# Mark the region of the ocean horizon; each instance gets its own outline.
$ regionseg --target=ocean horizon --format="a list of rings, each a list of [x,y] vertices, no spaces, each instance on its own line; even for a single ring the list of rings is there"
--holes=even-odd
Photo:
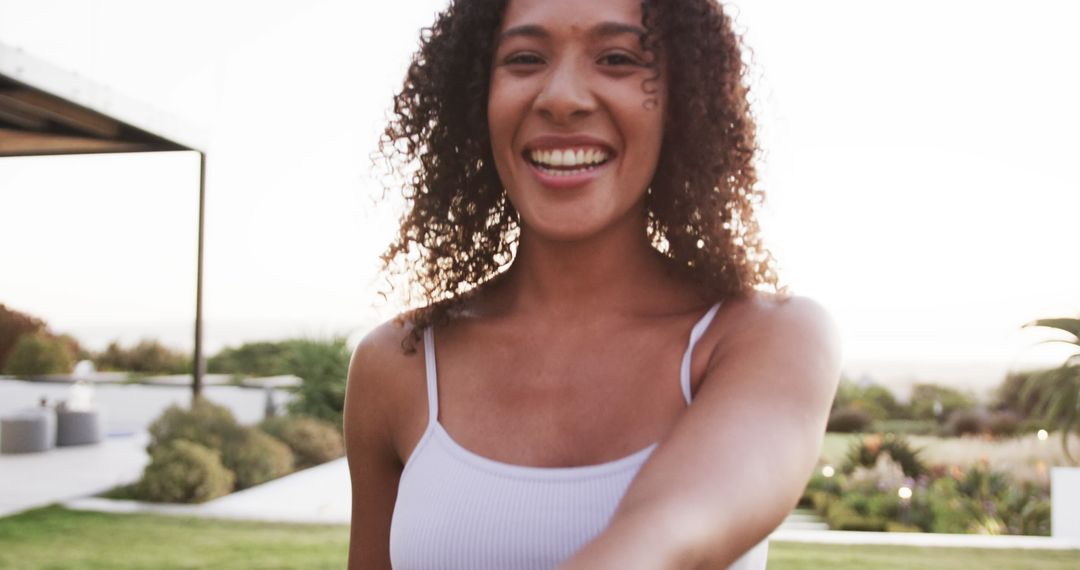
[[[969,391],[981,399],[987,400],[1009,372],[1034,368],[1039,364],[968,359],[934,359],[894,357],[880,358],[851,355],[843,362],[842,371],[844,377],[856,382],[872,382],[888,388],[902,400],[907,399],[913,386],[919,383],[934,383]],[[234,347],[247,342],[272,341],[298,337],[317,338],[345,337],[351,347],[379,322],[374,320],[330,321],[314,319],[208,320],[204,325],[204,352],[211,356],[226,347]],[[85,348],[95,351],[103,350],[110,342],[117,341],[127,347],[143,339],[155,339],[173,349],[191,351],[194,343],[194,327],[192,323],[169,323],[136,323],[124,325],[91,326],[79,325],[53,327],[54,331],[73,335]]]

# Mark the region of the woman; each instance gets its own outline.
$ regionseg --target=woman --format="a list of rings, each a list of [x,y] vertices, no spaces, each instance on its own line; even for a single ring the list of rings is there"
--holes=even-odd
[[[766,537],[794,506],[815,463],[839,371],[837,338],[827,314],[811,300],[756,291],[760,285],[778,286],[767,254],[758,239],[753,209],[763,196],[756,188],[754,126],[747,106],[739,41],[728,18],[713,1],[561,0],[455,0],[425,35],[396,104],[383,149],[412,175],[405,193],[411,207],[384,261],[391,272],[411,277],[409,291],[424,307],[373,331],[356,349],[350,371],[345,424],[354,500],[350,555],[351,568],[688,568],[764,568]]]

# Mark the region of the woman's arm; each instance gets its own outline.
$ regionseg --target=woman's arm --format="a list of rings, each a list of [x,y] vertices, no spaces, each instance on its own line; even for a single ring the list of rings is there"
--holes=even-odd
[[[821,306],[809,299],[794,297],[786,301],[753,298],[741,301],[724,316],[726,331],[709,358],[704,379],[691,406],[635,478],[607,529],[561,568],[565,570],[725,568],[774,530],[794,507],[819,456],[827,416],[839,379],[840,351],[836,327]]]
[[[388,413],[394,408],[393,386],[388,382],[401,374],[394,374],[400,346],[393,340],[400,337],[400,328],[388,323],[380,327],[367,336],[357,347],[350,364],[345,406],[344,429],[346,450],[352,483],[352,511],[348,569],[353,570],[374,570],[390,569],[389,543],[390,525],[402,466],[393,445]]]

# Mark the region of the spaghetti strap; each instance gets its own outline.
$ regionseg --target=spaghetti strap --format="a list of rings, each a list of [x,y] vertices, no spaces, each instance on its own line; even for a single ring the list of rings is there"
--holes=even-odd
[[[435,356],[433,327],[429,327],[424,330],[424,342],[426,377],[429,418],[429,427],[434,426],[438,420],[438,397],[437,376]]]
[[[688,406],[692,401],[690,370],[693,350],[700,339],[711,323],[722,303],[718,302],[712,306],[709,310],[694,326],[691,331],[688,345],[682,359],[680,371],[680,382],[683,395]]]

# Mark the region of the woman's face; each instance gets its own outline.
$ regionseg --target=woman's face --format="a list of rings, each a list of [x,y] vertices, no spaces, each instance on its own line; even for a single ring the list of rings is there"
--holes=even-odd
[[[559,240],[585,239],[640,213],[643,196],[655,172],[660,153],[666,97],[664,81],[652,79],[661,69],[647,65],[653,56],[641,48],[641,0],[510,0],[499,30],[489,91],[488,118],[495,165],[510,198],[521,217],[523,229]]]

